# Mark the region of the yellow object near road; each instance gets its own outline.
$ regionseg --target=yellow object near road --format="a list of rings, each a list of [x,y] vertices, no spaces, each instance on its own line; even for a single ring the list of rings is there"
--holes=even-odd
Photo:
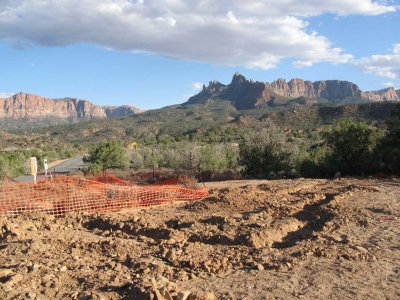
[[[37,172],[37,161],[36,157],[31,157],[30,159],[30,163],[31,175],[35,175]]]
[[[135,142],[133,142],[129,144],[128,145],[127,147],[132,150],[136,150],[137,148],[137,143]]]

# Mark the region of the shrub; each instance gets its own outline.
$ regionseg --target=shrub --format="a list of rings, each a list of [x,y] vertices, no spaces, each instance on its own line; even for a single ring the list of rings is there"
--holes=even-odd
[[[23,154],[25,153],[18,151],[14,151],[16,152],[8,152],[0,153],[0,177],[6,176],[11,177],[15,177],[24,174],[27,170],[29,157],[25,155]]]
[[[316,178],[323,177],[327,176],[330,170],[329,170],[327,158],[329,157],[330,151],[329,147],[323,146],[319,146],[310,150],[309,150],[299,162],[299,169],[302,176]]]
[[[130,161],[130,168],[137,170],[144,168],[145,164],[144,163],[144,158],[140,151],[136,150],[131,150],[129,151]]]
[[[110,141],[102,143],[89,150],[89,156],[85,157],[84,160],[89,163],[88,170],[91,173],[95,173],[101,170],[110,169],[124,169],[128,167],[129,161],[126,150],[120,142],[114,141]]]
[[[292,164],[291,159],[292,152],[288,149],[288,145],[286,143],[286,136],[279,130],[271,126],[270,126],[259,133],[250,134],[243,139],[239,146],[239,159],[240,163],[243,167],[243,172],[247,175],[260,178],[266,177],[269,173],[284,170],[288,171],[291,167]]]
[[[323,132],[323,136],[327,145],[331,151],[326,163],[327,167],[330,172],[340,171],[344,174],[359,174],[361,173],[370,167],[367,163],[371,156],[377,141],[376,131],[363,122],[356,122],[346,119],[337,122],[330,128]]]
[[[393,173],[400,174],[400,105],[398,105],[393,113],[397,119],[387,122],[387,132],[385,136],[381,140],[377,148],[376,154],[379,158],[382,163],[381,167],[381,171]]]
[[[9,172],[9,167],[8,162],[6,158],[2,156],[0,156],[0,177],[7,176],[8,176]]]

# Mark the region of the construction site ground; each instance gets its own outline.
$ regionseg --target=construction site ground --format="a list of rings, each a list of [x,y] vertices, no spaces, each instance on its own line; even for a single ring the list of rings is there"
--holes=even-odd
[[[343,178],[338,180],[320,180],[304,179],[264,181],[231,181],[206,184],[210,189],[210,196],[200,201],[171,203],[158,206],[98,215],[72,214],[57,218],[48,215],[31,213],[15,217],[0,217],[0,299],[308,299],[400,299],[400,180],[396,178],[378,179],[359,179]]]

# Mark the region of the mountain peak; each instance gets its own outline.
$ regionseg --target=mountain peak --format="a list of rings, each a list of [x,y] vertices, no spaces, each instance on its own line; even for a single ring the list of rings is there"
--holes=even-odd
[[[36,95],[23,92],[24,91],[19,91],[21,92],[16,93],[13,95],[11,95],[5,98],[5,99],[14,98],[19,98],[24,97],[35,96],[36,98]]]
[[[369,91],[364,93],[367,98],[374,101],[396,101],[400,100],[400,91],[395,89],[394,87],[386,87],[388,88],[381,89],[377,91]]]
[[[392,85],[391,87],[387,87],[380,90],[378,90],[384,92],[391,91],[395,91],[395,89]]]
[[[246,82],[247,80],[243,75],[238,72],[236,72],[233,76],[231,83],[232,84],[236,84]]]

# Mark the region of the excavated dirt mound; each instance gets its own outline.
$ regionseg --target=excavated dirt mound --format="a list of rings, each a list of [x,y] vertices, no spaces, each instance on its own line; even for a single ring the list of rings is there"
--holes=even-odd
[[[196,202],[171,204],[139,210],[124,211],[105,215],[68,215],[62,218],[55,218],[47,215],[33,214],[0,219],[0,299],[288,299],[292,298],[345,299],[400,299],[400,180],[394,178],[385,180],[367,179],[314,180],[236,181],[209,184],[210,197]]]

